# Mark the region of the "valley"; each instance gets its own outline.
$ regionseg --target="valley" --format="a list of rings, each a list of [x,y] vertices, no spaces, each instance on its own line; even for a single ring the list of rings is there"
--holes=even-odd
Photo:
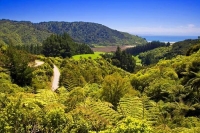
[[[2,32],[0,38],[0,124],[0,132],[15,132],[17,133],[26,132],[64,132],[118,133],[130,131],[132,132],[153,133],[181,133],[198,132],[200,129],[199,106],[200,97],[199,92],[200,84],[200,43],[199,39],[190,39],[177,42],[172,45],[157,41],[148,42],[138,45],[131,43],[132,45],[124,45],[126,40],[121,39],[122,43],[118,46],[92,45],[79,42],[66,33],[60,34],[52,34],[43,30],[40,37],[44,39],[43,41],[38,41],[36,36],[31,36],[32,40],[20,41],[24,36],[21,32],[5,28],[15,24],[20,24],[23,29],[25,25],[26,37],[32,35],[32,31],[40,32],[42,27],[49,27],[48,23],[41,24],[40,29],[30,29],[34,24],[30,23],[29,28],[26,27],[27,22],[6,22],[4,30],[7,29],[7,33]],[[64,25],[65,23],[51,23]],[[20,30],[16,26],[14,29]]]

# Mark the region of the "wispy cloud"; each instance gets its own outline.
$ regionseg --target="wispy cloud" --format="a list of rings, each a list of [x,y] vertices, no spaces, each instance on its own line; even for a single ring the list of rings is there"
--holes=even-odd
[[[193,24],[188,24],[188,26],[186,27],[190,28],[194,28],[196,26]]]
[[[131,27],[123,29],[120,29],[123,31],[135,34],[147,34],[164,35],[200,35],[200,27],[197,27],[193,24],[189,24],[182,26],[182,25],[174,27],[166,27],[162,26],[152,27]]]

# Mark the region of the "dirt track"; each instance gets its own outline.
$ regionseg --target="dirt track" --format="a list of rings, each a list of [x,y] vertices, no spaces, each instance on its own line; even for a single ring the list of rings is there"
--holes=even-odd
[[[53,71],[54,74],[53,75],[52,88],[53,92],[54,91],[59,87],[59,83],[60,73],[58,68],[55,64],[54,66]],[[45,63],[43,61],[35,60],[35,64],[34,67],[40,66],[41,65]]]
[[[34,67],[40,66],[41,65],[45,63],[43,61],[35,60],[35,64]]]
[[[53,76],[52,87],[53,92],[54,91],[59,87],[59,83],[60,73],[58,68],[55,64],[54,66],[53,71],[54,72]]]

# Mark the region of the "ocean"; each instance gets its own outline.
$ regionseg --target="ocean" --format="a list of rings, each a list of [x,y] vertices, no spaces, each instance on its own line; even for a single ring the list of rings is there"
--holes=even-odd
[[[168,42],[175,42],[182,41],[188,39],[198,39],[198,36],[139,36],[143,38],[144,38],[149,42],[153,41]]]

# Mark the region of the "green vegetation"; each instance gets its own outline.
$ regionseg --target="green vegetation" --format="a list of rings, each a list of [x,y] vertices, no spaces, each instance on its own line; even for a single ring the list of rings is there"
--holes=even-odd
[[[135,55],[137,55],[143,52],[144,52],[160,47],[169,46],[170,44],[169,43],[165,44],[164,42],[154,41],[147,43],[144,45],[137,46],[135,47],[127,48],[125,51],[130,54]]]
[[[186,55],[188,56],[196,52],[200,49],[200,41],[198,40],[185,40],[183,41],[182,41],[175,43],[171,46],[167,47],[159,47],[152,50],[149,50],[145,52],[141,52],[138,57],[141,59],[142,63],[142,65],[149,65],[157,63],[159,60],[166,59],[170,59],[177,56],[178,55]]]
[[[18,50],[11,45],[0,44],[0,132],[5,133],[13,132],[18,133],[41,132],[48,132],[52,133],[56,132],[85,133],[91,132],[92,133],[125,133],[129,132],[138,133],[188,133],[199,132],[200,128],[200,58],[199,41],[193,40],[188,40],[174,44],[174,46],[166,47],[160,47],[153,50],[142,53],[137,57],[142,59],[143,66],[133,73],[129,73],[135,69],[135,61],[132,56],[123,51],[118,47],[114,54],[102,54],[103,58],[82,58],[76,59],[77,57],[70,58],[75,52],[78,45],[66,34],[61,35],[53,35],[46,40],[43,47],[54,52],[47,52],[46,57],[41,55],[33,55],[24,51]],[[53,91],[51,89],[54,63],[59,67],[61,73],[58,90]],[[35,67],[34,63],[35,59],[45,61],[42,65]],[[150,55],[155,55],[151,59],[149,65],[147,60]],[[67,51],[67,47],[72,50]],[[173,54],[169,57],[172,52]]]
[[[34,69],[29,66],[28,67],[29,62],[30,62],[34,61],[34,57],[33,57],[27,53],[25,53],[22,51],[18,51],[11,47],[8,47],[5,53],[5,61],[4,59],[5,68],[9,70],[10,71],[10,75],[12,79],[12,82],[17,84],[21,86],[30,85],[31,83],[32,74],[33,70]]]
[[[133,56],[133,57],[136,61],[136,66],[141,66],[142,65],[141,61],[142,62],[140,58],[137,56]]]
[[[125,51],[121,51],[121,49],[118,45],[117,49],[114,54],[110,53],[102,54],[101,56],[105,59],[112,63],[113,65],[123,69],[124,70],[128,71],[129,72],[133,72],[136,65],[136,62],[134,58],[129,54]]]
[[[144,44],[147,42],[143,38],[114,30],[100,24],[85,22],[50,22],[32,23],[28,21],[14,21],[2,19],[1,21],[0,19],[0,45],[3,44],[9,44],[18,45],[24,49],[32,53],[37,54],[41,52],[39,52],[43,41],[52,34],[62,34],[66,33],[70,35],[73,39],[75,41],[79,43],[83,43],[91,45],[93,44],[102,45],[135,45],[139,45]],[[32,50],[34,49],[38,49],[36,51]],[[23,47],[21,46],[26,45]]]
[[[28,58],[29,54],[15,49],[11,47],[7,47],[1,46],[0,59],[0,117],[0,132],[34,132],[38,131],[43,132],[100,132],[104,133],[127,132],[159,133],[164,132],[168,133],[187,132],[194,132],[199,131],[200,126],[199,109],[199,93],[200,51],[194,53],[188,56],[178,56],[170,60],[161,60],[156,65],[142,69],[133,74],[127,72],[112,65],[107,61],[102,58],[94,59],[87,59],[83,58],[76,60],[69,58],[64,59],[56,57],[56,58],[51,57],[33,56],[44,61],[43,65],[36,67],[32,67],[28,64],[18,65],[23,63],[25,54]],[[28,68],[32,68],[31,75],[27,76],[32,80],[24,80],[25,84],[16,81],[13,74],[20,74],[27,70],[19,71],[15,71],[5,64],[12,59],[16,59],[12,66],[18,70],[22,70],[21,67]],[[60,83],[60,88],[54,92],[50,90],[51,86],[52,68],[52,63],[54,63],[59,67],[61,72]],[[17,59],[8,54],[11,49],[13,53],[22,52]],[[117,56],[120,49],[114,54]]]
[[[88,58],[94,59],[101,58],[101,54],[104,54],[104,52],[94,52],[94,54],[87,54],[75,55],[71,57],[75,60],[79,60],[83,58],[86,59],[90,59]]]
[[[88,44],[92,44],[105,45],[105,46],[110,45],[139,45],[147,43],[145,42],[147,41],[142,38],[134,35],[131,35],[127,33],[120,32],[116,30],[113,30],[107,27],[100,24],[85,22],[41,22],[42,23],[35,24],[35,26],[40,28],[45,29],[57,34],[62,34],[65,32],[69,34],[75,41]]]
[[[79,54],[93,54],[93,52],[89,46],[88,45],[75,43],[71,37],[67,34],[65,33],[62,35],[52,35],[46,39],[43,43],[42,50],[42,54],[49,57],[59,57],[59,56],[64,58],[74,56],[72,55]]]
[[[40,46],[42,45],[42,41],[44,40],[52,34],[48,31],[44,29],[36,28],[33,23],[26,21],[16,21],[4,20],[0,20],[0,46],[1,44],[18,45],[25,45]]]
[[[166,55],[167,54],[171,51],[172,47],[158,47],[160,48],[156,48],[152,50],[150,50],[146,52],[140,53],[138,57],[140,59],[141,59],[142,64],[144,65],[148,65],[157,63],[160,59],[164,59]]]
[[[71,90],[72,89],[75,87],[81,86],[82,87],[88,83],[102,83],[106,75],[108,75],[112,74],[117,71],[117,72],[121,74],[122,76],[127,75],[127,73],[120,69],[111,65],[110,63],[101,58],[95,60],[91,59],[86,59],[82,58],[79,60],[67,59],[63,60],[62,64],[61,65],[61,70],[60,85],[65,87],[66,88]]]
[[[178,55],[187,55],[188,50],[192,48],[194,45],[198,45],[200,42],[200,40],[198,39],[193,40],[189,39],[187,40],[186,40],[174,43],[172,46],[172,48],[170,52],[166,55],[164,56],[167,57],[169,59],[170,59],[177,56]]]

